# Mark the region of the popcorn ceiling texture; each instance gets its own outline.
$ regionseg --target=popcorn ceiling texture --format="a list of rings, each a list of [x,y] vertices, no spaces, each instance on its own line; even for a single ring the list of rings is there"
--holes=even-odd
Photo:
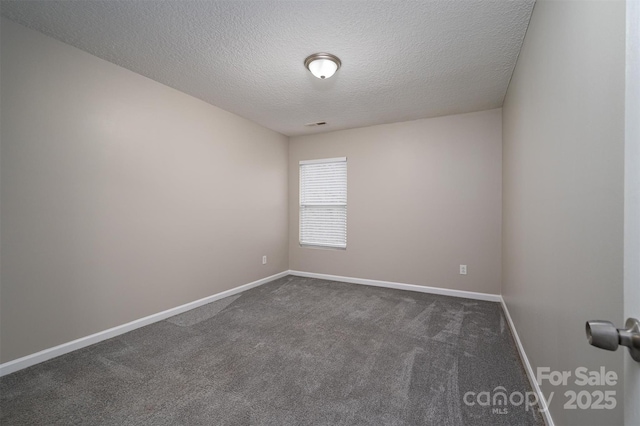
[[[255,1],[2,1],[1,15],[116,64],[290,136],[489,109],[501,106],[526,30],[535,0],[499,1],[432,1],[382,2],[285,1],[264,0]],[[341,57],[343,66],[333,78],[323,81],[312,76],[303,66],[304,57],[319,51],[327,51]],[[304,123],[327,121],[327,126],[306,128]]]

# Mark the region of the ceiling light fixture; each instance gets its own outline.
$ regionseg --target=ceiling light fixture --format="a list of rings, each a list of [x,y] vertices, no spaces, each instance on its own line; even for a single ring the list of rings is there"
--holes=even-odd
[[[315,53],[306,58],[304,62],[305,67],[316,77],[322,79],[327,79],[334,75],[337,70],[341,67],[341,61],[337,56],[327,53]]]

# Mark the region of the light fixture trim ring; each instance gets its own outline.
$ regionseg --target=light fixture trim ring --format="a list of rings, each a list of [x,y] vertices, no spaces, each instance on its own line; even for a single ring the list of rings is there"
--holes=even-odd
[[[341,65],[341,60],[336,56],[332,54],[324,52],[316,53],[309,56],[305,59],[304,64],[307,69],[311,72],[309,66],[313,61],[323,59],[327,59],[333,61],[337,65],[336,72],[340,69]]]

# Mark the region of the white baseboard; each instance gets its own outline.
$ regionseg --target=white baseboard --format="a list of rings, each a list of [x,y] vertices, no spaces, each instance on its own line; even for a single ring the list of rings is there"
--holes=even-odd
[[[389,288],[449,296],[488,301],[499,302],[503,299],[497,294],[492,294],[440,288],[394,282],[348,277],[339,276],[290,270],[289,274],[302,277],[313,278],[350,283]]]
[[[249,283],[173,308],[118,326],[84,337],[14,360],[0,364],[0,377],[68,353],[120,335],[139,328],[162,320],[223,298],[231,296],[285,276],[289,274],[289,270]]]
[[[536,376],[526,354],[508,309],[504,300],[501,296],[500,298],[501,304],[519,353],[526,370],[527,376],[532,387],[536,393],[541,404],[543,417],[547,426],[555,426],[542,391],[537,381]]]
[[[223,298],[231,296],[285,276],[290,275],[381,287],[458,297],[497,302],[501,303],[531,384],[542,402],[544,410],[543,415],[548,426],[554,426],[553,422],[530,364],[504,301],[500,295],[423,286],[393,282],[338,276],[289,270],[210,296],[173,308],[115,327],[23,357],[0,365],[0,377],[68,353],[100,342],[187,311]]]

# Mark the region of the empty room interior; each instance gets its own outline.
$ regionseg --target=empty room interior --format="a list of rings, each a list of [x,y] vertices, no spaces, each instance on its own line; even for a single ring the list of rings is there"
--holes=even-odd
[[[635,0],[225,1],[0,1],[0,425],[640,425],[640,222],[640,2]]]

